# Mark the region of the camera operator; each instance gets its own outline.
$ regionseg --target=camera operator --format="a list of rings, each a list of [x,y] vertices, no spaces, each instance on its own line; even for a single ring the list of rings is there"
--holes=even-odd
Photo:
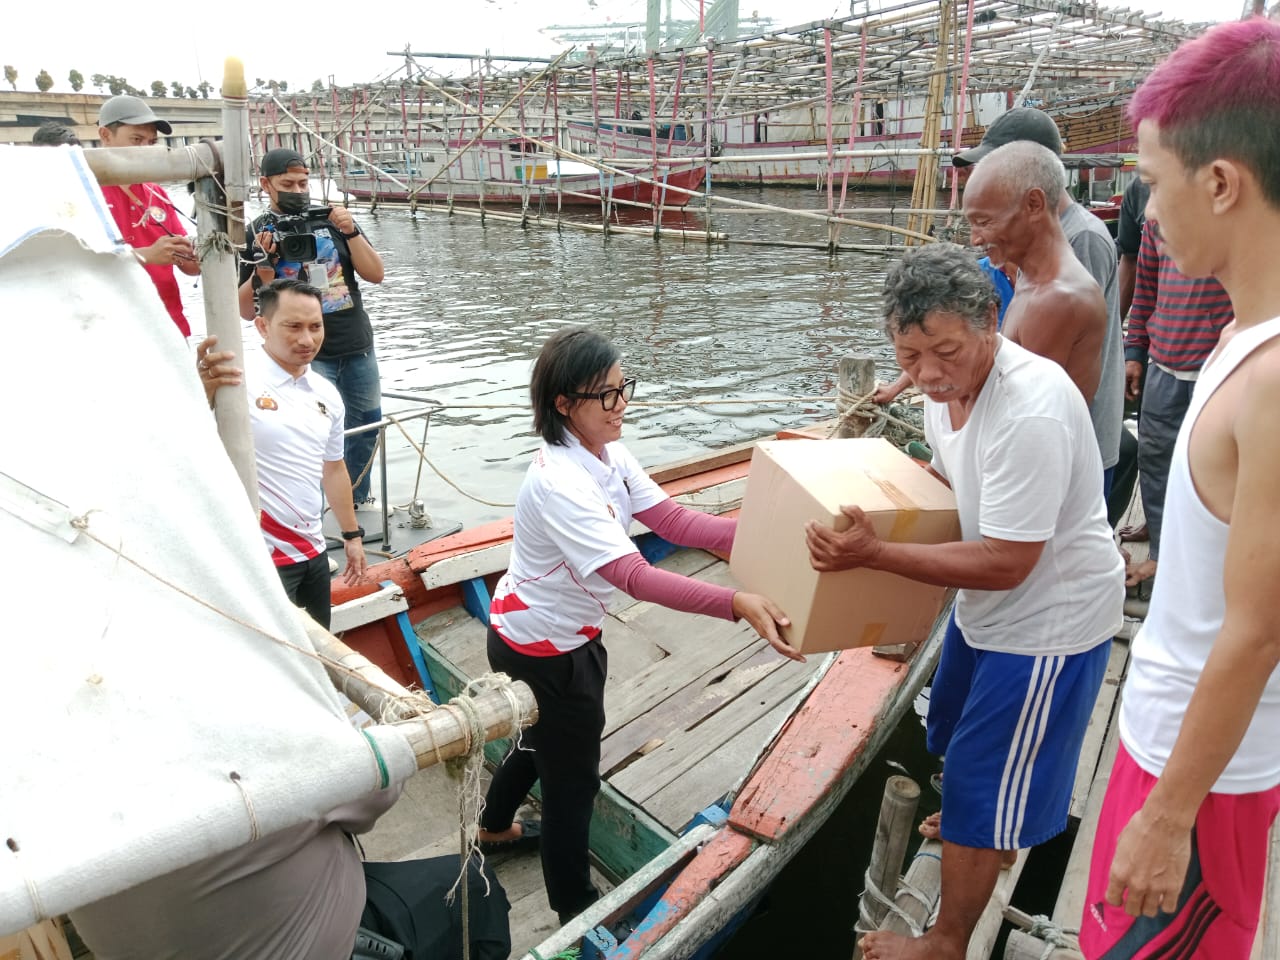
[[[277,278],[300,279],[321,290],[325,330],[323,345],[310,366],[337,387],[346,409],[346,430],[381,420],[380,383],[371,324],[363,305],[358,279],[380,284],[384,276],[384,263],[345,208],[314,206],[309,193],[308,168],[299,152],[281,147],[264,154],[260,167],[260,185],[270,198],[270,211],[253,220],[240,277],[240,312],[246,320],[256,316],[254,300],[259,287]],[[344,456],[353,485],[353,497],[357,510],[374,508],[368,467],[376,444],[375,430],[347,438]]]

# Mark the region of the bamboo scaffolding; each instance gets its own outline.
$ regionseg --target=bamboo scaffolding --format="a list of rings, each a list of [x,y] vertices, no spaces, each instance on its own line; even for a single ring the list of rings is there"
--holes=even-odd
[[[612,230],[614,209],[635,204],[615,198],[612,185],[624,175],[651,187],[651,210],[654,235],[666,230],[659,212],[677,197],[700,201],[707,216],[742,211],[783,214],[823,223],[829,245],[837,243],[846,225],[885,230],[885,225],[852,222],[845,200],[850,177],[858,187],[915,176],[907,227],[888,231],[910,239],[926,238],[938,213],[939,156],[975,142],[994,114],[1025,96],[1038,98],[1059,120],[1069,145],[1091,150],[1126,144],[1131,135],[1119,106],[1145,72],[1196,30],[1180,22],[1084,4],[1064,6],[1055,0],[968,0],[962,24],[955,1],[902,0],[879,10],[792,26],[732,42],[639,53],[597,51],[594,47],[514,69],[497,69],[486,57],[464,78],[429,79],[408,49],[393,54],[404,59],[406,79],[398,87],[370,87],[359,114],[367,120],[363,139],[353,133],[349,157],[363,150],[371,161],[398,141],[423,151],[423,129],[446,155],[443,170],[409,181],[385,175],[416,199],[440,178],[455,186],[454,161],[468,150],[484,149],[496,168],[515,161],[502,150],[507,136],[535,143],[537,151],[586,164],[598,172],[602,227]],[[713,191],[713,181],[744,181],[751,166],[803,164],[803,173],[788,173],[826,191],[825,212],[735,201]],[[696,161],[708,172],[702,192],[669,186],[666,172]],[[522,180],[518,194],[524,211],[548,204],[548,196]],[[786,148],[747,150],[753,122],[757,139],[791,138]],[[557,181],[551,191],[558,212],[566,199],[582,199]],[[877,100],[889,106],[868,120],[861,105]],[[959,185],[952,176],[947,211],[954,217]],[[799,139],[814,141],[814,149],[790,149]],[[868,124],[873,124],[875,148],[866,146]],[[629,112],[647,107],[647,118],[634,120]],[[519,118],[502,124],[514,103]],[[349,97],[354,125],[358,91]],[[374,179],[374,202],[386,190]],[[684,124],[683,146],[672,131]],[[842,177],[839,203],[834,190],[836,176]],[[298,115],[278,104],[279,116]]]

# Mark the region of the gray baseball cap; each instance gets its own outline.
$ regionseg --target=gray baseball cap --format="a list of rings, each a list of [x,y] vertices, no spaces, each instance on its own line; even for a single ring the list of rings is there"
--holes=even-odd
[[[112,123],[122,123],[132,125],[154,124],[160,133],[167,135],[172,134],[172,127],[168,122],[157,117],[150,107],[140,98],[129,95],[117,95],[104,102],[100,110],[99,125],[106,126]]]
[[[952,158],[953,166],[961,168],[975,164],[996,148],[1015,141],[1027,140],[1039,143],[1060,156],[1064,150],[1059,131],[1053,119],[1041,110],[1029,107],[1015,107],[1003,114],[989,126],[978,146],[956,153]]]

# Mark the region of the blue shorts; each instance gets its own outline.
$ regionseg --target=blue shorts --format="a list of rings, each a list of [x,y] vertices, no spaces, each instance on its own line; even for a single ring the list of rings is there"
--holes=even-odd
[[[1030,848],[1065,830],[1081,745],[1109,661],[1109,639],[1087,651],[1069,655],[1026,655],[979,650],[968,646],[952,615],[932,689],[927,726],[927,749],[946,758],[942,805],[942,837],[949,842],[974,848],[1011,850]]]

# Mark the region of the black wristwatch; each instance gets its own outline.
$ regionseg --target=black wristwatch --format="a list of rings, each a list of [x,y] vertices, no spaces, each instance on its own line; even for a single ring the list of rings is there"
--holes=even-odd
[[[352,232],[348,233],[339,231],[341,236],[345,239],[349,240],[354,239],[362,235],[361,229],[357,223]]]
[[[341,534],[343,540],[349,541],[355,539],[362,539],[365,535],[365,531],[362,526],[358,526],[354,531],[342,531]]]

